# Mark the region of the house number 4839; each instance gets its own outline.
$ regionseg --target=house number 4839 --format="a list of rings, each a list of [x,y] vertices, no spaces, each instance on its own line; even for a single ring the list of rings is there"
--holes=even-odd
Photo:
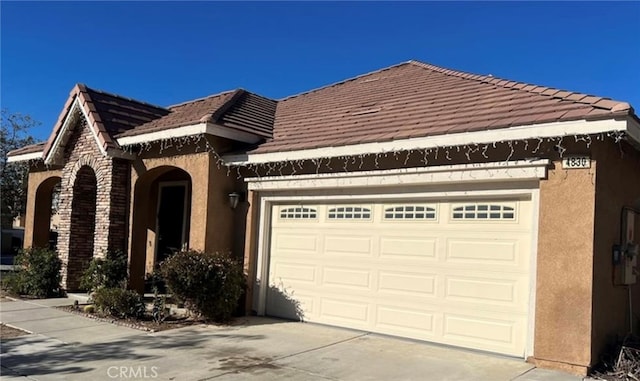
[[[586,168],[590,168],[591,161],[589,156],[568,156],[563,158],[562,165],[563,169]]]

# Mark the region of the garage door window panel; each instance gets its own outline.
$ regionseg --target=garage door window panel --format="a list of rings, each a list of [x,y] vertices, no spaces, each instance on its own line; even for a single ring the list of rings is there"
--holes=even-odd
[[[285,207],[281,208],[279,215],[280,219],[285,219],[290,220],[288,219],[305,220],[317,220],[317,209],[313,208],[298,206],[295,207]]]
[[[500,203],[475,203],[473,204],[462,204],[452,205],[452,211],[451,218],[455,221],[517,221],[516,208],[516,203],[510,203],[506,204]]]
[[[405,204],[401,205],[385,206],[383,216],[383,221],[437,221],[437,209],[435,205],[413,204]]]
[[[356,221],[360,220],[365,221],[370,221],[372,218],[372,211],[371,207],[365,206],[336,206],[334,207],[328,208],[327,216],[328,220],[343,220]]]

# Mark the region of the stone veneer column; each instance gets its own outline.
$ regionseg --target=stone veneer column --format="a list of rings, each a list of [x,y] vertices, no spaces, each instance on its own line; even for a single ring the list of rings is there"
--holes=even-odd
[[[93,257],[101,257],[109,250],[119,250],[126,251],[128,177],[129,165],[126,161],[105,156],[100,151],[96,141],[91,132],[84,121],[76,125],[65,147],[59,210],[60,220],[58,243],[58,252],[63,264],[63,287],[67,289],[77,286],[76,278],[70,281],[69,276],[76,277],[80,274],[67,274],[68,263],[74,255],[74,246],[80,242],[71,242],[71,231],[72,227],[71,220],[73,204],[73,190],[78,171],[88,165],[95,173],[97,185],[95,212],[95,229],[93,237],[85,237],[93,240]]]
[[[111,176],[112,175],[110,199],[109,231],[108,236],[107,247],[111,250],[116,250],[121,251],[126,254],[127,250],[128,214],[130,183],[130,164],[127,160],[113,159]]]

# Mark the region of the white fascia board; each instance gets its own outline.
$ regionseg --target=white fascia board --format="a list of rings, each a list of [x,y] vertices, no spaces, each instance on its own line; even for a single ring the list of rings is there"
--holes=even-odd
[[[352,172],[329,173],[305,175],[271,176],[246,179],[248,190],[261,191],[350,188],[407,185],[426,185],[456,183],[539,180],[546,177],[547,167],[549,163],[549,159],[536,159],[505,162],[481,163],[398,169]]]
[[[73,103],[66,116],[62,126],[53,143],[48,153],[44,158],[44,163],[48,165],[53,163],[55,156],[55,154],[62,143],[65,134],[68,129],[74,114],[79,106],[77,95]]]
[[[635,142],[635,146],[640,147],[640,124],[637,120],[630,118],[629,121],[628,127],[626,131],[627,135]]]
[[[254,144],[258,142],[262,139],[261,137],[247,132],[237,130],[227,127],[215,124],[209,123],[207,125],[207,132],[208,134],[233,140],[239,141],[247,143]]]
[[[249,133],[232,129],[227,127],[211,123],[200,123],[196,124],[175,128],[170,128],[165,130],[132,136],[119,138],[117,141],[121,146],[145,143],[167,139],[184,137],[202,134],[207,134],[247,143],[255,143],[261,140],[259,136]]]
[[[7,158],[7,162],[10,163],[26,161],[41,159],[42,159],[43,151],[39,151],[39,152],[28,153],[12,156],[8,156]]]
[[[132,136],[117,138],[118,145],[122,146],[145,143],[167,139],[203,134],[207,132],[207,123],[198,123],[198,124],[168,129],[160,131]]]
[[[548,123],[491,130],[477,131],[391,141],[318,148],[302,150],[256,154],[227,155],[222,157],[229,165],[241,165],[300,160],[382,153],[400,151],[416,150],[479,144],[489,144],[494,142],[557,137],[604,133],[613,131],[626,132],[629,128],[629,120],[609,120],[588,121],[582,120],[576,121]]]

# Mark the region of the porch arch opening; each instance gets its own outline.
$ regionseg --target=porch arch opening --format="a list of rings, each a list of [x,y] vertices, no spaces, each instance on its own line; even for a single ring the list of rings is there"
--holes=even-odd
[[[52,176],[40,183],[37,188],[35,194],[34,217],[32,230],[33,234],[32,245],[34,247],[49,248],[55,250],[57,242],[57,224],[53,220],[56,215],[60,192],[61,177],[57,176]]]
[[[134,192],[133,214],[130,265],[130,287],[138,291],[151,291],[149,277],[157,268],[160,263],[174,253],[189,248],[192,183],[191,177],[188,172],[180,168],[171,166],[162,166],[148,171],[136,181]]]

